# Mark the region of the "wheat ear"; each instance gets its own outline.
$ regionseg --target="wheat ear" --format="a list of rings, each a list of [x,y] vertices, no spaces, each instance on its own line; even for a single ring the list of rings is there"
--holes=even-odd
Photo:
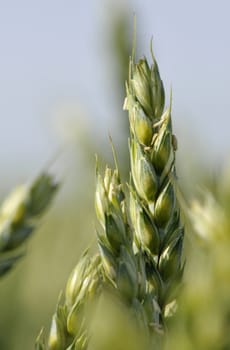
[[[95,255],[94,257],[89,257],[88,250],[86,250],[80,259],[80,260],[70,275],[65,289],[64,302],[62,302],[62,297],[61,295],[57,307],[52,319],[50,332],[47,346],[44,340],[43,330],[39,335],[36,341],[36,350],[61,350],[66,349],[83,350],[87,349],[89,339],[88,332],[88,326],[89,320],[87,317],[87,311],[90,306],[90,303],[94,301],[100,291],[101,281],[101,264],[99,255]]]
[[[64,304],[59,304],[53,319],[48,346],[49,350],[73,349],[86,350],[90,341],[90,336],[85,313],[90,295],[93,299],[105,288],[116,295],[118,299],[128,307],[141,329],[145,331],[150,340],[151,348],[155,346],[157,342],[152,341],[152,335],[164,330],[164,319],[170,304],[175,298],[175,291],[183,271],[181,260],[181,255],[184,231],[180,221],[180,213],[176,198],[175,183],[175,155],[176,141],[172,133],[171,116],[171,107],[164,112],[164,90],[155,59],[153,56],[153,64],[150,68],[145,58],[135,64],[132,58],[130,64],[130,76],[127,86],[127,96],[124,107],[129,111],[130,134],[131,184],[125,190],[120,178],[117,162],[114,171],[107,166],[103,177],[99,172],[97,163],[96,170],[96,183],[95,206],[100,227],[97,231],[97,235],[100,255],[90,259],[85,254],[71,276],[66,288],[66,294]],[[37,350],[47,349],[41,337],[37,341]]]
[[[182,275],[183,267],[181,261],[182,247],[184,231],[180,221],[180,211],[177,203],[175,183],[176,182],[175,163],[176,137],[172,134],[171,110],[171,106],[164,111],[165,94],[163,85],[155,58],[152,53],[153,63],[150,67],[145,57],[135,64],[132,57],[130,61],[130,76],[127,85],[127,96],[125,100],[124,108],[129,111],[130,131],[130,157],[131,163],[130,208],[130,218],[134,235],[135,249],[144,251],[148,284],[147,288],[148,292],[159,305],[160,313],[159,327],[163,326],[166,307],[173,299],[175,288]]]
[[[23,185],[15,189],[3,203],[0,210],[0,277],[6,273],[13,267],[15,263],[23,254],[22,248],[24,243],[32,234],[38,223],[38,219],[44,212],[51,201],[58,187],[52,176],[44,173],[39,176],[29,185]]]

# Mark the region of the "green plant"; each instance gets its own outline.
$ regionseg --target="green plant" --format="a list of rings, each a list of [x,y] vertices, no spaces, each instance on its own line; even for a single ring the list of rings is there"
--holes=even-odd
[[[172,133],[171,116],[171,106],[164,111],[164,90],[156,61],[153,55],[153,63],[150,68],[145,57],[135,64],[133,56],[130,61],[129,78],[127,85],[127,95],[124,107],[129,111],[131,176],[130,185],[122,184],[114,149],[115,171],[106,166],[104,177],[100,175],[98,161],[96,168],[96,185],[95,206],[100,227],[97,227],[97,234],[99,253],[92,258],[85,252],[71,275],[67,284],[64,302],[61,297],[53,318],[47,346],[41,333],[36,343],[36,350],[86,349],[97,348],[96,344],[101,344],[99,348],[104,348],[92,330],[100,301],[110,295],[110,302],[122,307],[127,315],[132,315],[133,326],[145,340],[145,348],[161,347],[165,328],[165,320],[169,313],[170,305],[175,304],[175,296],[183,271],[181,260],[183,237],[183,228],[180,221],[180,214],[176,196],[175,156],[176,140]],[[124,348],[125,341],[120,346]]]
[[[153,52],[151,66],[145,57],[135,63],[134,53],[130,61],[124,109],[128,111],[130,131],[129,145],[130,161],[130,179],[127,184],[122,180],[115,150],[110,138],[115,165],[113,170],[108,165],[102,173],[98,159],[96,161],[96,179],[95,206],[97,218],[96,231],[98,250],[94,255],[90,253],[90,248],[86,249],[68,279],[64,293],[61,293],[52,319],[50,332],[47,339],[42,329],[35,343],[36,350],[138,350],[144,349],[178,350],[226,350],[230,348],[229,328],[230,324],[230,260],[229,256],[230,240],[229,236],[230,226],[229,214],[230,206],[229,171],[219,174],[209,187],[205,181],[206,189],[201,191],[200,199],[193,199],[189,205],[185,199],[183,206],[186,223],[189,228],[185,249],[187,262],[185,273],[182,254],[184,242],[184,229],[180,216],[178,193],[175,165],[176,139],[172,132],[171,109],[172,97],[169,107],[165,109],[165,92]],[[26,241],[30,237],[58,189],[58,185],[50,175],[43,173],[30,184],[19,187],[3,203],[0,210],[0,277],[6,274],[24,254]]]
[[[131,59],[130,68],[130,75],[127,87],[127,96],[124,107],[129,111],[130,129],[130,147],[131,169],[130,200],[129,206],[132,229],[134,236],[135,251],[139,251],[143,253],[146,269],[147,283],[146,288],[148,296],[146,300],[154,300],[157,304],[159,316],[149,320],[150,324],[154,323],[157,329],[164,329],[164,318],[168,311],[168,305],[175,299],[175,293],[183,272],[183,267],[181,260],[184,230],[180,220],[180,212],[176,195],[176,180],[175,161],[176,139],[172,133],[171,110],[171,105],[164,111],[165,94],[163,85],[155,58],[152,53],[153,63],[150,68],[145,57],[136,64]]]
[[[44,173],[39,176],[30,184],[26,185],[22,185],[14,190],[6,199],[3,203],[0,210],[0,277],[6,274],[24,254],[24,243],[31,235],[35,229],[38,223],[38,220],[47,208],[56,192],[58,185],[50,175]]]

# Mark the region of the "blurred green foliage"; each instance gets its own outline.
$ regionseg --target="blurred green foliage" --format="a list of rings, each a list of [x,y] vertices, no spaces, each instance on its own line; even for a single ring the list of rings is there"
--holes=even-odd
[[[70,272],[76,264],[83,250],[90,244],[94,247],[96,242],[94,223],[94,205],[93,201],[94,191],[94,181],[95,167],[94,156],[96,152],[109,163],[112,157],[112,152],[108,155],[108,142],[106,147],[101,141],[91,137],[92,130],[84,130],[84,138],[81,134],[76,145],[76,151],[71,154],[71,175],[65,176],[60,189],[52,206],[43,219],[36,231],[35,235],[29,240],[24,258],[11,273],[0,280],[0,307],[1,311],[0,326],[0,349],[7,350],[24,348],[24,350],[33,348],[35,340],[42,326],[49,330],[51,317],[55,309],[59,293],[65,285]],[[123,136],[124,143],[119,147],[121,156],[121,166],[123,174],[127,175],[128,163],[127,141],[128,129],[127,118],[122,110],[124,93],[119,89],[122,85],[125,89],[124,75],[127,70],[130,44],[129,25],[125,23],[126,16],[120,16],[114,11],[109,30],[112,38],[112,48],[117,64],[115,68],[117,79],[114,84],[114,97],[118,99],[118,117],[121,121],[121,132]],[[77,163],[74,158],[79,150],[81,155]],[[122,156],[122,148],[127,152]]]
[[[215,181],[206,181],[206,185],[209,182],[205,189],[201,191],[199,198],[192,201],[187,213],[191,223],[191,230],[187,250],[187,264],[184,284],[179,301],[178,300],[179,308],[176,318],[171,325],[171,329],[166,349],[174,349],[174,348],[186,350],[195,349],[225,350],[230,348],[230,264],[230,257],[229,253],[230,245],[230,219],[229,215],[230,205],[230,196],[229,169],[226,168],[223,172],[218,174]]]

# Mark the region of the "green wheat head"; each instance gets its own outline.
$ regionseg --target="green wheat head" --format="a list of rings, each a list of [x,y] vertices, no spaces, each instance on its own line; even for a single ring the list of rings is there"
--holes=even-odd
[[[96,167],[96,183],[95,206],[98,219],[97,236],[99,253],[91,258],[85,252],[71,275],[67,284],[64,300],[59,302],[52,323],[48,343],[46,345],[42,333],[38,338],[36,344],[36,350],[96,349],[92,326],[94,317],[92,313],[97,307],[97,300],[101,300],[102,296],[109,294],[114,302],[124,308],[132,317],[135,329],[145,336],[146,343],[145,348],[160,347],[161,339],[165,333],[165,319],[168,315],[170,307],[175,301],[176,292],[183,270],[181,259],[183,239],[183,227],[180,221],[180,213],[176,196],[175,154],[176,146],[176,139],[172,133],[171,112],[171,106],[164,110],[164,88],[154,56],[153,63],[150,67],[146,59],[142,59],[136,64],[133,57],[130,61],[129,79],[127,85],[127,96],[123,107],[129,112],[130,134],[129,146],[131,169],[131,179],[128,185],[122,184],[116,159],[116,166],[114,170],[106,167],[103,177],[99,171],[98,161]],[[102,343],[97,349],[104,349]]]
[[[124,107],[129,111],[130,129],[130,148],[131,170],[130,199],[129,207],[132,230],[134,234],[134,242],[135,250],[143,252],[146,266],[147,284],[147,291],[158,304],[160,311],[161,325],[162,327],[167,304],[171,303],[175,295],[175,287],[182,276],[183,268],[181,261],[182,248],[184,231],[180,221],[180,212],[176,195],[176,179],[175,162],[176,138],[172,133],[171,106],[164,110],[165,93],[163,85],[155,58],[153,54],[153,63],[150,67],[145,57],[136,64],[131,59],[130,66],[130,77],[127,86],[127,95]]]
[[[39,221],[40,216],[44,213],[54,196],[58,187],[57,183],[54,181],[53,177],[45,173],[44,173],[39,176],[29,185],[23,185],[15,189],[3,203],[0,210],[0,277],[9,271],[15,265],[16,261],[24,255],[23,246],[25,242],[31,235],[37,226]]]

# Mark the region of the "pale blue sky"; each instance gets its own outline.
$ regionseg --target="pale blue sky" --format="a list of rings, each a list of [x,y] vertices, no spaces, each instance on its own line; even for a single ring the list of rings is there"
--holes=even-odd
[[[229,155],[230,145],[230,111],[230,48],[229,44],[230,26],[229,16],[230,10],[229,1],[193,0],[124,1],[94,0],[90,1],[26,0],[0,0],[0,117],[1,123],[0,158],[2,181],[6,181],[6,176],[14,181],[20,176],[25,179],[28,173],[39,170],[55,151],[62,140],[58,132],[58,127],[66,112],[66,121],[73,118],[76,110],[83,110],[82,115],[76,116],[76,124],[80,126],[85,113],[90,117],[85,124],[92,124],[95,135],[104,135],[109,130],[116,135],[116,115],[118,106],[114,107],[112,87],[108,61],[111,56],[103,34],[107,34],[113,8],[129,5],[130,24],[135,11],[137,18],[137,29],[144,53],[148,56],[149,40],[153,36],[156,55],[167,91],[173,86],[173,106],[174,128],[179,140],[180,147],[186,149],[189,140],[195,152],[219,162]]]

